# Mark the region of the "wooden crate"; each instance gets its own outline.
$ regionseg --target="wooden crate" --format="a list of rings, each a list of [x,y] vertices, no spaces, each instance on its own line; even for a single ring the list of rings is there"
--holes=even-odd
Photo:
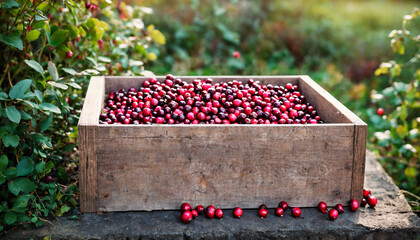
[[[228,81],[236,79],[246,81],[251,78],[267,84],[285,85],[288,81],[297,84],[310,103],[316,108],[325,123],[312,125],[102,125],[98,124],[100,111],[103,106],[106,93],[122,88],[139,87],[146,78],[140,77],[92,77],[79,122],[80,176],[80,203],[82,212],[177,209],[183,201],[194,205],[201,204],[205,206],[211,204],[221,208],[232,208],[238,206],[245,208],[255,208],[264,203],[269,207],[275,207],[281,199],[287,201],[291,206],[314,207],[322,200],[331,205],[338,203],[346,204],[350,198],[361,199],[364,177],[367,125],[354,114],[307,76],[202,76],[213,78],[214,82]],[[198,77],[179,77],[190,82]],[[159,77],[158,81],[163,81],[163,77]]]

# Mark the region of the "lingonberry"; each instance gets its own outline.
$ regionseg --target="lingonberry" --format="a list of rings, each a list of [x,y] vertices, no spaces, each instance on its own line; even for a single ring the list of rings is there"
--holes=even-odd
[[[378,108],[377,110],[377,114],[380,116],[382,116],[384,112],[384,109],[382,108]]]
[[[198,205],[198,207],[197,205],[195,209],[198,213],[199,214],[203,214],[204,212],[204,207],[202,205]]]
[[[354,212],[358,210],[359,206],[359,202],[356,200],[355,199],[351,199],[349,203],[349,206],[350,210]]]
[[[370,207],[375,207],[377,204],[377,198],[371,195],[367,198],[367,202]]]
[[[301,216],[301,209],[297,207],[293,207],[291,210],[292,214],[293,217],[297,218]]]
[[[326,212],[327,214],[327,204],[325,202],[321,201],[320,203],[319,201],[318,208],[321,212],[325,214]]]
[[[364,198],[368,198],[371,194],[371,191],[368,189],[363,189],[363,196]]]
[[[210,205],[205,209],[205,211],[204,212],[206,217],[211,219],[212,218],[215,216],[216,208],[214,206]]]
[[[221,219],[222,218],[224,213],[223,213],[222,209],[219,208],[215,210],[215,217],[219,219]]]
[[[363,207],[365,207],[367,205],[367,201],[366,198],[362,198],[360,202],[360,206]]]
[[[233,55],[235,58],[239,58],[240,57],[240,53],[237,51],[236,50],[233,54]]]
[[[336,220],[338,217],[339,213],[336,209],[332,209],[328,212],[328,216],[330,220]]]
[[[259,207],[259,209],[266,209],[267,211],[267,206],[265,204],[261,204]]]
[[[68,58],[72,58],[73,56],[73,52],[72,51],[68,51],[66,54],[66,55]]]
[[[234,217],[239,218],[243,215],[243,210],[241,208],[237,207],[233,210],[233,213]]]
[[[278,207],[282,208],[283,210],[287,210],[288,208],[288,203],[285,201],[281,201],[278,205]]]
[[[181,217],[181,221],[184,223],[190,223],[192,221],[193,217],[193,215],[191,211],[184,211],[183,213],[182,211]]]
[[[194,209],[192,210],[191,211],[193,219],[197,219],[198,215],[198,214],[197,210]]]
[[[283,217],[284,212],[283,208],[278,207],[277,209],[276,207],[275,214],[276,216]]]

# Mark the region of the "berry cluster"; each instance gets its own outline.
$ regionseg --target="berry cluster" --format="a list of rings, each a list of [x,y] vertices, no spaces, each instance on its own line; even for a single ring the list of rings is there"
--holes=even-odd
[[[335,220],[338,218],[339,214],[341,214],[345,212],[344,208],[342,204],[338,204],[333,208],[331,210],[327,211],[327,205],[326,203],[321,201],[318,205],[318,209],[324,214],[328,212],[328,218],[331,220]],[[367,189],[363,189],[363,198],[361,201],[360,205],[361,207],[365,207],[367,203],[371,207],[375,207],[377,203],[377,199],[375,197],[371,196],[371,191]],[[355,212],[357,211],[359,207],[359,203],[357,200],[353,199],[349,201],[349,207],[351,211]]]
[[[169,74],[162,83],[155,78],[150,78],[149,81],[144,81],[141,87],[137,90],[133,87],[111,92],[101,113],[99,123],[104,124],[312,124],[323,123],[317,112],[300,91],[298,86],[288,83],[284,86],[263,85],[251,78],[245,83],[235,80],[225,83],[219,83],[213,84],[213,80],[209,78],[204,80],[196,79],[190,84]]]

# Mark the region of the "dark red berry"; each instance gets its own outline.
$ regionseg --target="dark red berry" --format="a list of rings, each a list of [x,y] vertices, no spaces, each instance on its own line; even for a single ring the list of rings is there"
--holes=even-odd
[[[335,208],[338,212],[340,214],[345,212],[344,208],[342,204],[337,204],[335,207]]]
[[[336,220],[338,217],[339,213],[336,209],[332,209],[328,212],[328,216],[330,220]]]
[[[88,9],[90,9],[91,5],[91,3],[87,2],[85,4],[85,8]]]
[[[182,212],[187,211],[191,211],[191,207],[189,203],[183,203],[180,208],[180,209]]]
[[[276,216],[283,217],[284,211],[282,208],[278,207],[277,209],[276,207],[275,214]]]
[[[288,208],[288,203],[285,201],[281,201],[278,205],[278,207],[282,208],[283,210],[287,210]]]
[[[194,209],[192,210],[191,211],[193,219],[197,219],[198,215],[198,214],[197,210]]]
[[[241,208],[237,207],[233,210],[233,213],[234,217],[239,218],[243,215],[243,210]]]
[[[266,209],[267,211],[267,206],[265,204],[261,204],[259,207],[259,209]]]
[[[195,209],[198,213],[199,214],[203,214],[204,212],[204,207],[202,205],[198,205],[198,207],[197,205]]]
[[[351,201],[350,199],[349,206],[350,210],[354,212],[358,210],[359,206],[359,202],[357,200],[353,199]]]
[[[375,207],[377,205],[377,201],[376,197],[372,196],[371,194],[367,199],[367,202],[370,207]]]
[[[66,54],[66,55],[68,58],[72,58],[73,54],[73,52],[72,51],[68,51]]]
[[[216,215],[215,214],[216,208],[213,206],[211,205],[207,207],[204,212],[206,217],[211,219],[212,218]]]
[[[319,201],[318,208],[321,212],[325,214],[326,212],[327,214],[327,205],[326,203],[321,201],[320,203]]]
[[[365,207],[367,205],[367,201],[366,198],[362,198],[360,204],[361,207]]]
[[[222,218],[224,213],[223,213],[222,209],[218,208],[219,209],[216,209],[215,213],[215,217],[219,219],[221,219]]]
[[[364,198],[368,198],[371,194],[371,191],[368,189],[363,189],[363,196]]]
[[[45,178],[45,182],[48,183],[54,182],[53,181],[53,177],[51,175],[47,175]]]
[[[184,211],[181,215],[181,221],[184,223],[189,223],[191,222],[193,218],[193,213],[192,215],[191,211]]]
[[[262,209],[259,209],[258,214],[262,220],[263,219],[268,215],[268,213],[267,209],[265,209],[261,208]]]
[[[297,218],[301,216],[301,209],[297,207],[293,207],[291,211],[292,211],[292,213],[293,217]]]

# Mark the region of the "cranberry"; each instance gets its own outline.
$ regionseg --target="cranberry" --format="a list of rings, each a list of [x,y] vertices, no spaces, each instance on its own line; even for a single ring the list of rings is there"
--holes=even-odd
[[[344,208],[342,204],[337,204],[335,207],[335,208],[338,212],[340,214],[345,212]]]
[[[221,219],[222,218],[224,213],[223,213],[222,209],[219,208],[215,210],[215,217],[219,219]]]
[[[240,57],[240,53],[237,51],[236,50],[233,54],[233,55],[235,58],[239,58]]]
[[[378,108],[377,110],[377,114],[380,116],[382,116],[384,112],[384,109],[382,108]]]
[[[363,189],[363,196],[364,198],[368,198],[371,194],[371,191],[368,189]]]
[[[198,207],[197,205],[195,209],[198,213],[199,214],[203,214],[204,212],[204,207],[202,205],[198,205]]]
[[[293,217],[297,218],[301,216],[301,209],[297,207],[293,207],[291,211],[292,211],[292,213]]]
[[[268,213],[267,209],[265,209],[261,208],[262,209],[259,209],[258,214],[262,220],[263,219],[268,215]]]
[[[191,211],[191,205],[188,203],[183,203],[181,206],[180,210],[183,212],[186,211]]]
[[[233,210],[233,213],[234,217],[239,218],[243,215],[243,210],[241,208],[237,207]]]
[[[53,177],[51,175],[47,175],[45,178],[44,182],[46,183],[50,183],[53,182]]]
[[[321,201],[320,203],[319,201],[318,208],[321,212],[325,214],[326,212],[327,214],[327,205],[326,203]]]
[[[338,217],[339,213],[336,209],[332,209],[328,212],[328,216],[330,220],[336,220]]]
[[[277,209],[276,207],[275,214],[276,215],[280,217],[283,217],[284,212],[283,208],[278,207]]]
[[[259,207],[259,209],[263,209],[267,210],[267,206],[265,204],[261,204]]]
[[[91,8],[91,3],[87,2],[85,4],[85,8],[87,9]]]
[[[375,207],[377,205],[377,201],[376,197],[372,196],[371,194],[367,199],[367,202],[370,207]]]
[[[360,204],[361,207],[365,207],[367,205],[367,201],[366,198],[362,198]]]
[[[354,212],[358,210],[359,206],[359,202],[357,200],[353,199],[351,200],[350,200],[349,204],[350,210]]]
[[[181,221],[184,223],[190,223],[192,221],[193,217],[193,215],[191,211],[184,211],[181,215]]]
[[[192,210],[191,211],[193,219],[197,219],[198,215],[198,214],[197,210],[194,209]]]
[[[213,206],[211,205],[207,207],[204,212],[206,217],[210,219],[214,217],[215,215],[216,208]]]
[[[73,56],[73,52],[72,51],[68,51],[66,54],[66,55],[68,58],[72,58]]]
[[[288,203],[285,201],[281,201],[278,205],[278,207],[282,208],[283,210],[287,210],[288,208]]]

